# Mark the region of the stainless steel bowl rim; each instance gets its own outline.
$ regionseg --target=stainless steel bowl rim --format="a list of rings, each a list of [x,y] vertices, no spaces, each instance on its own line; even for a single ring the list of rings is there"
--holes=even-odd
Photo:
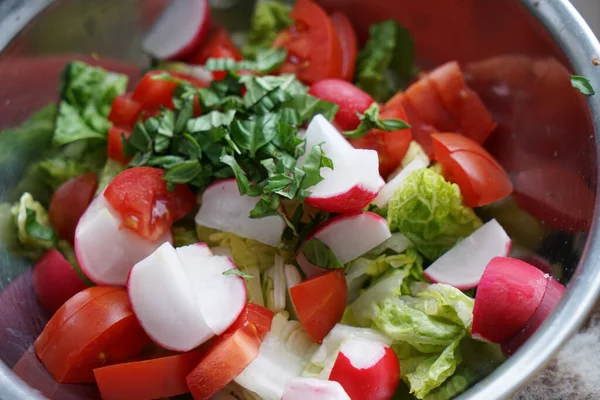
[[[598,266],[600,258],[600,226],[597,222],[597,210],[595,210],[588,241],[577,269],[569,284],[564,296],[556,311],[532,338],[523,347],[520,351],[497,369],[490,375],[457,399],[482,400],[505,399],[510,397],[543,369],[556,353],[586,320],[600,293],[600,270]],[[600,91],[600,66],[594,65],[592,59],[600,56],[600,43],[582,17],[568,0],[520,0],[538,20],[542,22],[563,52],[575,74],[586,76],[596,90]],[[0,24],[0,52],[23,27],[50,4],[53,0],[14,0],[0,5]],[[11,372],[4,364],[0,362],[0,400],[27,399],[44,399],[39,393],[28,386]],[[600,155],[600,94],[587,98],[596,134],[595,138],[597,151]],[[600,197],[600,183],[598,189],[597,197]],[[600,165],[600,157],[596,165]]]

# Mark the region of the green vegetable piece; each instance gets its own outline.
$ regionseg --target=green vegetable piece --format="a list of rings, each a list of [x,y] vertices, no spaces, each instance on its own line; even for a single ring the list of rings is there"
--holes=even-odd
[[[595,94],[595,91],[587,77],[574,75],[570,77],[572,86],[585,96],[591,96]]]
[[[245,273],[242,271],[236,268],[232,268],[223,272],[223,275],[236,275],[241,277],[245,279],[249,279],[254,278],[254,276],[250,274]]]
[[[290,16],[291,7],[279,1],[265,0],[259,0],[256,5],[251,22],[251,28],[247,38],[247,42],[242,48],[242,52],[247,60],[254,60],[261,49],[271,47],[278,33],[294,23]]]
[[[341,269],[345,267],[336,257],[332,250],[323,242],[315,238],[312,238],[303,245],[302,251],[307,260],[311,263],[317,266],[328,269]]]
[[[351,139],[355,139],[363,137],[373,129],[377,129],[391,132],[412,127],[407,123],[399,119],[390,119],[380,120],[380,109],[379,104],[375,102],[361,115],[359,115],[360,123],[358,127],[355,130],[343,132],[345,136]]]
[[[208,59],[205,65],[205,69],[212,71],[227,71],[236,72],[245,70],[255,72],[259,74],[267,74],[277,70],[287,58],[287,52],[285,49],[277,48],[270,48],[268,49],[259,49],[255,57],[256,61],[245,60],[239,61],[223,58],[214,58]]]
[[[392,231],[399,231],[404,234],[427,259],[434,260],[452,247],[460,240],[468,236],[483,224],[472,210],[462,204],[462,197],[457,185],[446,182],[443,177],[428,169],[420,169],[408,175],[404,183],[397,189],[388,205],[388,222]]]
[[[71,179],[79,176],[89,171],[90,169],[87,165],[75,160],[69,159],[63,155],[59,155],[59,156],[41,161],[36,166],[44,176],[47,184],[54,190],[67,181]]]
[[[115,177],[126,169],[124,165],[114,160],[108,159],[99,176],[99,181],[97,190],[96,195],[102,192]]]
[[[40,203],[34,200],[30,193],[24,193],[21,197],[18,203],[13,206],[11,210],[17,227],[17,238],[27,255],[34,259],[39,258],[47,250],[54,248],[56,236],[50,225],[48,213]]]

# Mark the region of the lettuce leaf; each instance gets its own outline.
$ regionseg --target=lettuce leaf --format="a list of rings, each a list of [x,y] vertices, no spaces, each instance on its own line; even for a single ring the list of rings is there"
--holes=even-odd
[[[267,0],[259,0],[255,7],[254,14],[251,21],[251,29],[248,35],[246,44],[242,48],[242,52],[247,60],[254,60],[259,50],[263,48],[269,48],[273,43],[278,33],[293,24],[293,20],[290,16],[291,7],[279,1]]]
[[[20,246],[14,250],[20,255],[32,260],[36,260],[42,256],[46,251],[55,247],[56,241],[56,236],[50,224],[48,212],[45,209],[39,202],[35,201],[30,193],[24,193],[18,202],[12,206],[11,211],[16,229],[17,239]]]
[[[404,183],[397,189],[388,205],[388,222],[392,230],[401,232],[411,241],[420,253],[430,260],[434,260],[452,247],[460,240],[468,236],[481,226],[482,222],[472,210],[462,204],[462,197],[457,185],[446,182],[443,177],[428,169],[420,169],[408,175]]]
[[[53,139],[53,143],[58,146],[85,139],[105,139],[111,124],[107,119],[114,99],[125,92],[128,79],[125,75],[112,73],[101,68],[91,66],[81,62],[71,62],[64,69],[61,78],[60,96],[61,100],[56,121],[56,126]]]

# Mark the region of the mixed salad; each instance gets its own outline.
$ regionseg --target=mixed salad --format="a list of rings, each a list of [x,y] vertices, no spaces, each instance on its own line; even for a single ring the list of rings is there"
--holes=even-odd
[[[542,264],[511,258],[511,239],[489,210],[500,206],[527,215],[511,200],[512,184],[503,168],[482,145],[497,126],[478,94],[468,87],[457,61],[426,71],[416,69],[411,34],[391,19],[371,26],[368,41],[360,46],[352,22],[341,12],[328,13],[312,0],[297,0],[293,7],[273,0],[259,0],[244,45],[236,48],[227,31],[211,18],[207,1],[172,2],[146,38],[144,48],[154,59],[151,67],[129,93],[127,76],[73,60],[61,75],[60,102],[37,112],[20,130],[24,136],[51,131],[53,153],[29,169],[17,203],[1,205],[3,237],[13,252],[36,262],[31,280],[39,302],[54,314],[35,342],[34,351],[44,368],[60,383],[96,383],[104,400],[135,400],[188,397],[199,399],[330,400],[451,399],[481,379],[521,346],[552,312],[565,289]],[[46,187],[26,184],[31,176],[42,176]]]

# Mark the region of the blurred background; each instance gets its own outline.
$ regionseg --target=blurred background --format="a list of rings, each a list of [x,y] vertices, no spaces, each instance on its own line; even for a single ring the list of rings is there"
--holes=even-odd
[[[571,0],[572,2],[579,10],[597,36],[600,36],[600,0]]]

